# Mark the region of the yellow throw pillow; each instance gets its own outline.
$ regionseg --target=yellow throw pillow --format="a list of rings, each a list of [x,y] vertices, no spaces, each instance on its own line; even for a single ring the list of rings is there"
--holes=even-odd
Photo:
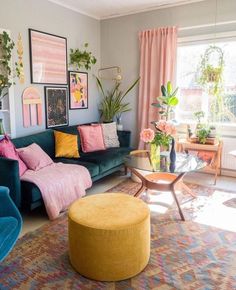
[[[56,131],[54,131],[55,143],[55,157],[77,158],[81,156],[79,156],[78,147],[78,140],[77,142],[78,137],[77,135],[67,134],[62,132]]]

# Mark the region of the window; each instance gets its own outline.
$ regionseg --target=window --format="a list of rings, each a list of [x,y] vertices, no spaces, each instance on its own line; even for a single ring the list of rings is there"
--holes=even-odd
[[[217,42],[214,44],[210,42],[206,43],[200,43],[198,42],[181,46],[178,47],[177,62],[177,84],[179,88],[179,95],[180,103],[178,107],[177,116],[178,120],[186,122],[190,122],[194,120],[194,112],[199,111],[204,111],[206,120],[213,123],[236,123],[236,40],[227,41],[222,39],[222,41]],[[214,87],[210,82],[206,84],[201,84],[200,79],[202,74],[201,69],[201,63],[202,57],[206,51],[211,46],[217,46],[223,53],[223,57],[224,63],[222,73],[222,80],[217,94],[213,94]],[[218,54],[214,52],[210,56],[208,60],[210,62],[216,67],[219,59]]]

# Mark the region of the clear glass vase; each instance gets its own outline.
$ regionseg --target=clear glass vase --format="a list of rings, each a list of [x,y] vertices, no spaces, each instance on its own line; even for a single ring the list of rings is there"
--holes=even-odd
[[[150,158],[151,164],[153,168],[154,171],[158,171],[156,170],[160,169],[160,146],[159,146],[155,144],[151,144],[150,149]]]

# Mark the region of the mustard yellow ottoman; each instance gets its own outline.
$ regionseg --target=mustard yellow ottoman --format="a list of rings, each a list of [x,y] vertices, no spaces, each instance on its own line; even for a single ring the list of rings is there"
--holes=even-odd
[[[86,197],[78,200],[71,205],[68,216],[69,234],[69,255],[72,266],[82,275],[88,278],[101,281],[117,281],[126,279],[136,275],[144,269],[148,262],[150,253],[150,212],[148,207],[142,200],[126,194],[118,193],[103,193]]]

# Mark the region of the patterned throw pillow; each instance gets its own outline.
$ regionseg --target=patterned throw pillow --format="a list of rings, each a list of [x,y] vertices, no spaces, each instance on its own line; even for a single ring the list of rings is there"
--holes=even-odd
[[[117,131],[116,122],[111,122],[113,123],[105,123],[101,124],[102,126],[104,140],[105,146],[106,148],[119,147],[120,147],[120,144],[118,138]]]

